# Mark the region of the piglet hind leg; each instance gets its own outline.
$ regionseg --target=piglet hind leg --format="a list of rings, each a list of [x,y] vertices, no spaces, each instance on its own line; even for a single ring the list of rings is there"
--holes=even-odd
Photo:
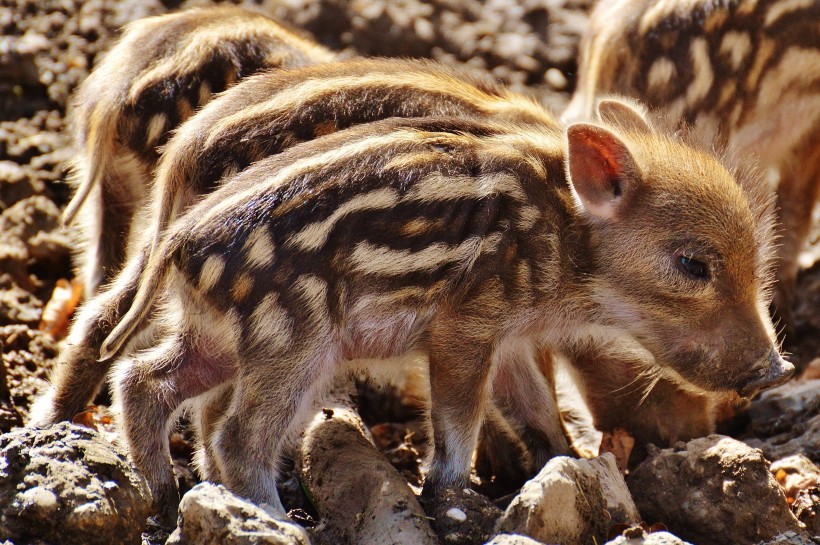
[[[144,255],[140,253],[118,277],[116,282],[84,304],[75,319],[65,346],[61,352],[58,364],[51,379],[52,384],[48,391],[37,400],[30,416],[30,424],[41,427],[47,427],[62,421],[69,421],[86,407],[93,399],[108,375],[113,360],[99,361],[99,348],[116,323],[132,303],[145,262]]]
[[[226,383],[201,396],[197,399],[193,414],[193,422],[196,433],[196,448],[194,458],[194,464],[197,468],[201,478],[215,483],[224,483],[220,467],[221,463],[216,454],[214,443],[223,419],[231,405],[234,392],[233,383]]]
[[[171,465],[168,434],[171,417],[183,402],[200,395],[231,379],[235,368],[227,355],[206,357],[187,344],[192,337],[185,332],[179,332],[164,339],[148,351],[142,352],[120,364],[117,374],[116,394],[121,403],[121,422],[132,460],[148,481],[154,501],[154,511],[158,513],[160,526],[171,528],[175,526],[179,499],[177,486]]]
[[[231,491],[252,501],[260,506],[266,504],[280,515],[286,515],[276,488],[282,452],[289,438],[297,433],[313,405],[314,400],[333,373],[325,368],[329,362],[327,350],[303,341],[300,346],[293,346],[286,353],[278,351],[275,357],[254,357],[252,361],[246,361],[235,383],[232,402],[222,423],[214,436],[212,450],[219,464],[223,482]]]
[[[497,370],[493,383],[493,398],[505,415],[520,429],[525,443],[528,447],[532,456],[534,472],[538,472],[553,456],[570,455],[572,451],[567,440],[558,405],[555,389],[552,355],[547,348],[536,346],[528,340],[517,340],[513,345],[502,351],[498,359]]]

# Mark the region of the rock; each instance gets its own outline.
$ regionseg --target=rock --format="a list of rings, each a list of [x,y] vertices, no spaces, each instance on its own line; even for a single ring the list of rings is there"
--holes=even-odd
[[[805,532],[799,534],[791,531],[777,536],[769,541],[761,542],[760,545],[815,545],[820,544],[820,537],[816,536],[813,537]]]
[[[302,480],[320,516],[321,522],[311,534],[315,544],[337,544],[341,543],[372,544],[386,543],[416,545],[437,544],[437,539],[413,493],[399,473],[375,448],[344,387],[340,386],[335,394],[328,398],[325,406],[310,423],[300,446],[299,460]]]
[[[5,363],[0,360],[0,434],[8,432],[14,427],[22,426],[22,417],[14,405],[8,383]],[[1,355],[3,346],[2,339],[0,339],[0,353]]]
[[[812,535],[820,535],[820,469],[806,457],[802,455],[795,455],[773,462],[769,469],[783,489],[794,513]]]
[[[435,500],[430,501],[427,505],[426,511],[432,519],[431,523],[434,531],[442,543],[457,545],[478,544],[483,543],[493,535],[496,523],[502,514],[501,510],[486,497],[470,489],[456,490],[450,489],[444,491],[436,496]]]
[[[750,407],[749,414],[751,421],[749,428],[754,437],[743,439],[750,446],[761,449],[768,460],[776,460],[797,454],[803,454],[816,463],[820,463],[820,379],[803,381],[792,381],[763,393]]]
[[[800,522],[804,524],[811,535],[820,536],[820,487],[815,486],[806,489],[800,490],[797,494],[791,506],[793,511]]]
[[[672,534],[667,532],[657,532],[647,533],[640,531],[638,536],[630,536],[622,535],[606,543],[606,545],[692,545],[684,541]]]
[[[541,545],[540,542],[536,541],[531,538],[525,536],[514,534],[499,534],[485,544],[486,545]]]
[[[0,534],[18,543],[26,543],[36,540],[67,545],[107,545],[113,543],[140,544],[140,536],[151,506],[151,498],[146,481],[136,472],[123,451],[105,440],[93,430],[79,426],[63,423],[49,429],[22,429],[0,436]]]
[[[610,524],[636,524],[641,521],[641,517],[629,490],[619,470],[615,456],[610,453],[606,453],[586,461],[596,473],[603,492],[607,510],[611,518]]]
[[[615,464],[615,459],[610,453],[591,460],[577,460],[563,456],[551,459],[541,472],[523,486],[520,493],[510,504],[497,526],[496,531],[526,535],[543,542],[570,545],[592,543],[595,539],[599,544],[605,541],[611,513],[628,522],[639,522],[638,514]]]
[[[769,436],[783,431],[792,426],[795,416],[807,412],[816,412],[820,404],[820,379],[803,381],[791,381],[781,386],[765,391],[754,401],[749,409],[749,416],[752,422],[752,428],[758,434]]]
[[[216,545],[226,543],[234,545],[310,545],[306,531],[301,527],[291,522],[277,519],[264,509],[231,493],[223,486],[205,482],[199,484],[182,497],[179,510],[179,526],[169,538],[165,545]]]
[[[790,511],[783,491],[769,472],[768,463],[761,452],[733,439],[718,434],[679,444],[671,449],[650,448],[648,459],[633,471],[626,482],[645,521],[663,523],[675,534],[700,545],[751,544],[773,537],[785,531],[801,531],[801,525]]]
[[[54,263],[68,257],[70,250],[70,239],[58,229],[60,220],[60,212],[52,201],[41,195],[36,195],[21,200],[0,213],[0,228],[5,234],[4,239],[0,246],[0,261],[25,262],[36,260]]]

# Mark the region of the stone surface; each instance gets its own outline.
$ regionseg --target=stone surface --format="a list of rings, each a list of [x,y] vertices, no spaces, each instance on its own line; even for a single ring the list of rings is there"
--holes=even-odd
[[[486,545],[541,545],[540,542],[526,536],[514,534],[499,534],[485,544]]]
[[[140,543],[140,535],[150,510],[151,499],[146,482],[135,470],[122,451],[88,428],[64,423],[47,430],[23,429],[0,436],[0,534],[21,545],[37,539],[56,544],[98,545]]]
[[[278,519],[262,508],[233,494],[223,486],[205,482],[196,486],[181,498],[179,514],[179,526],[169,538],[166,545],[309,545],[309,539],[304,529],[292,522]]]
[[[14,427],[22,425],[22,417],[13,402],[8,384],[6,366],[0,361],[0,434],[8,432]],[[2,351],[3,344],[2,339],[0,339],[0,355]]]
[[[9,394],[16,409],[25,420],[29,412],[35,394],[45,387],[47,377],[54,365],[57,354],[57,344],[49,334],[20,325],[0,326],[0,345]]]
[[[364,545],[385,543],[415,545],[436,544],[437,540],[415,496],[399,473],[375,448],[363,423],[354,410],[344,382],[340,381],[324,405],[307,427],[300,448],[299,459],[303,485],[307,490],[319,514],[321,523],[311,532],[314,544],[354,543]]]
[[[441,542],[454,545],[470,545],[483,543],[493,535],[496,522],[502,514],[501,510],[486,497],[470,489],[457,490],[450,489],[442,492],[433,500],[425,503],[426,511],[431,518],[432,527]]]
[[[626,536],[622,535],[606,543],[606,545],[692,545],[684,541],[670,533],[661,531],[649,533],[641,532],[636,536]]]
[[[771,538],[783,532],[801,530],[800,524],[789,509],[784,493],[769,471],[769,465],[760,451],[728,437],[713,435],[680,444],[671,449],[650,449],[649,457],[631,473],[627,482],[640,512],[648,523],[662,522],[676,535],[699,545],[752,544]]]
[[[606,453],[586,461],[597,475],[603,492],[607,510],[611,518],[611,524],[636,524],[641,521],[641,517],[629,490],[619,470],[615,456],[610,453]]]
[[[810,535],[820,535],[820,470],[813,462],[803,455],[793,455],[772,463],[770,470],[783,489],[794,513],[800,522],[804,523]]]
[[[527,482],[510,504],[497,525],[498,533],[509,533],[526,535],[546,543],[560,543],[564,545],[583,545],[594,542],[604,543],[608,525],[606,513],[607,504],[598,473],[600,467],[587,460],[578,460],[566,457],[557,457],[550,460],[536,477]]]
[[[816,463],[820,463],[820,379],[801,381],[793,381],[763,393],[750,407],[749,414],[751,421],[749,428],[753,437],[743,439],[749,445],[762,450],[766,458],[773,461],[796,454],[803,454]]]
[[[791,532],[786,532],[768,541],[759,543],[762,545],[816,545],[820,544],[820,536],[816,535],[813,536],[806,532],[801,533]]]

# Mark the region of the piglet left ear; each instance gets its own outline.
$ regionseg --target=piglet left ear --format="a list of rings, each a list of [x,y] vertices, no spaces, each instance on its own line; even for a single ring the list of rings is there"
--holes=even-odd
[[[605,128],[595,125],[579,123],[568,126],[567,133],[568,145],[567,170],[568,176],[586,211],[595,216],[606,219],[617,219],[623,216],[623,201],[636,190],[635,185],[639,175],[639,170],[628,148],[618,136]]]

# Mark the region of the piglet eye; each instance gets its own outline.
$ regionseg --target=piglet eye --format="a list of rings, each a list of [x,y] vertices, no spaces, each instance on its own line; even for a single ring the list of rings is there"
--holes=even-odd
[[[680,254],[677,258],[677,263],[680,270],[688,276],[697,280],[706,280],[709,276],[708,266],[703,262]]]

